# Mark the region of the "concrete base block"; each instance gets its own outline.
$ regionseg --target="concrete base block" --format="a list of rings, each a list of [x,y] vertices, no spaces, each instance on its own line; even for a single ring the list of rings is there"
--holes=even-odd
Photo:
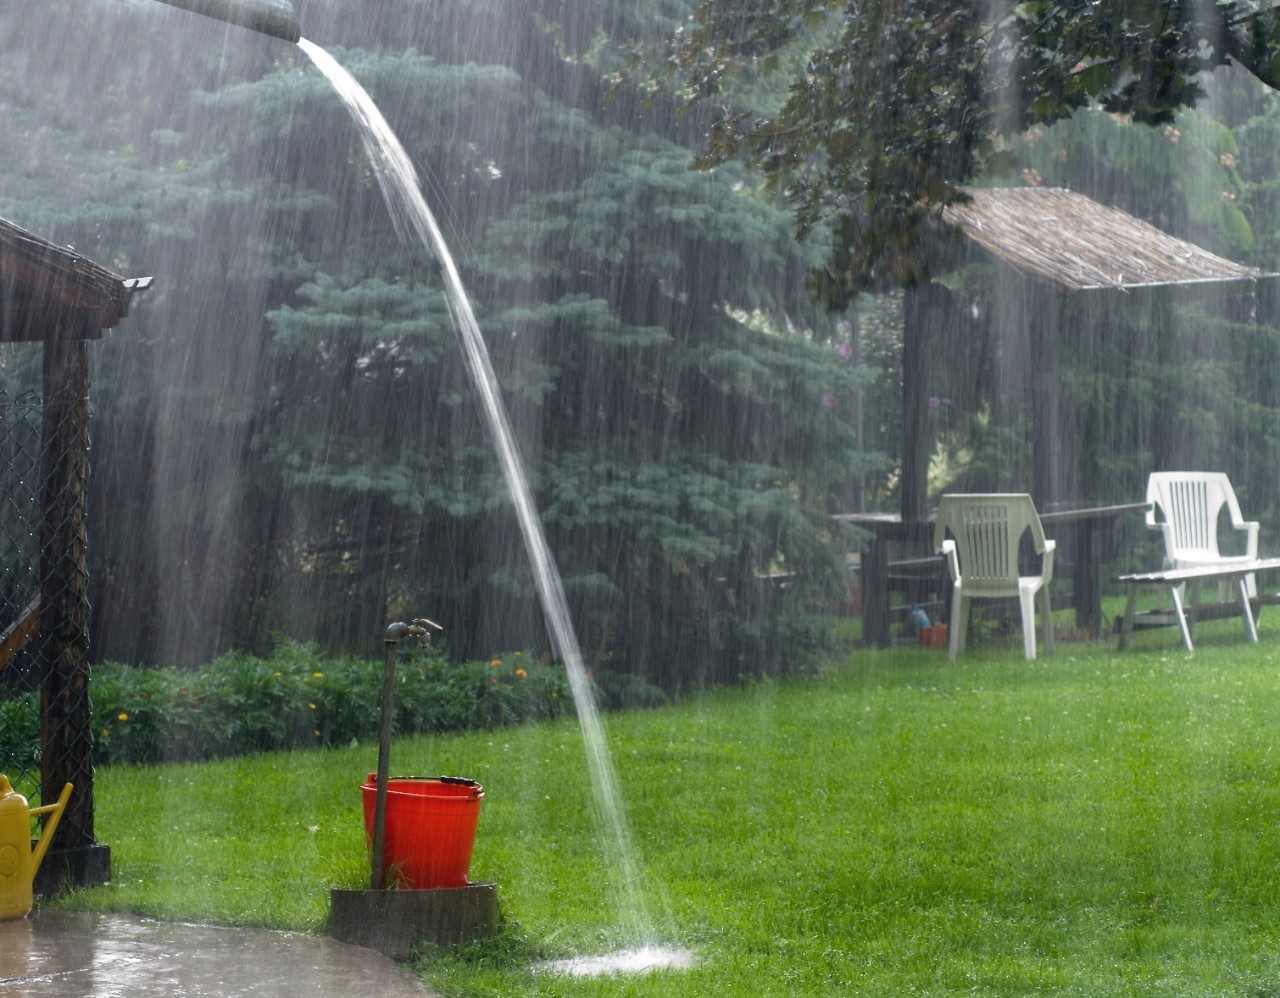
[[[329,935],[339,941],[371,948],[395,960],[408,960],[414,943],[424,941],[446,945],[483,937],[495,931],[498,921],[496,886],[491,883],[473,883],[464,887],[421,890],[331,890]]]

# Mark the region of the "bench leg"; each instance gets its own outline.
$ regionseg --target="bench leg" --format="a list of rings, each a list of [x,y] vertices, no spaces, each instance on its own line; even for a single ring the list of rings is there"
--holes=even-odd
[[[1255,620],[1253,616],[1249,596],[1249,587],[1247,577],[1240,577],[1237,581],[1237,586],[1241,607],[1241,613],[1245,627],[1246,636],[1254,643],[1258,642]]]
[[[1135,584],[1130,584],[1119,644],[1119,650],[1126,650],[1131,640],[1139,586]]]
[[[1189,652],[1193,651],[1191,634],[1186,617],[1180,590],[1181,586],[1170,586],[1171,599],[1178,619],[1185,646]]]

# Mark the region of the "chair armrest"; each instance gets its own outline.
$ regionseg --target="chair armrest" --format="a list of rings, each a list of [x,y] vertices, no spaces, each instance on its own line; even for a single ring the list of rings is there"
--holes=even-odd
[[[1244,521],[1239,523],[1233,523],[1233,527],[1238,530],[1243,530],[1247,532],[1246,541],[1246,552],[1247,556],[1253,559],[1257,559],[1257,551],[1259,528],[1259,523],[1255,521]]]
[[[1047,539],[1044,547],[1042,566],[1042,576],[1047,584],[1052,578],[1054,557],[1056,549],[1056,541],[1053,539]]]
[[[937,553],[945,557],[949,574],[953,582],[959,579],[959,574],[958,555],[956,543],[953,539],[945,539],[937,550]]]
[[[1249,558],[1257,558],[1257,545],[1259,525],[1256,521],[1245,521],[1234,493],[1227,485],[1225,489],[1224,504],[1228,510],[1233,530],[1246,532],[1246,553]]]

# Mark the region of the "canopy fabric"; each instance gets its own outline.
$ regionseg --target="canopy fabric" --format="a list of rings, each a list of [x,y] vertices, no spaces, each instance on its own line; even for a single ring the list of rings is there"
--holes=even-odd
[[[957,230],[966,240],[1025,275],[1047,283],[1068,295],[1087,290],[1116,289],[1252,280],[1278,275],[1223,259],[1116,208],[1105,206],[1079,193],[1059,188],[1011,188],[983,189],[962,187],[964,198],[941,209],[942,221]]]
[[[72,247],[58,246],[0,218],[0,342],[42,339],[49,317],[68,310],[95,313],[98,329],[112,328],[127,314],[132,294],[149,286],[152,278],[125,279],[83,257]]]

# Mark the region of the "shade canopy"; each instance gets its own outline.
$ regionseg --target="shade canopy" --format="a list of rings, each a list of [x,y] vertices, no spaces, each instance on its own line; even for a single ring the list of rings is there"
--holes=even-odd
[[[1277,275],[1219,257],[1193,244],[1177,238],[1125,212],[1064,188],[963,188],[964,199],[942,209],[941,220],[988,255],[1032,279],[1069,294],[1084,291],[1256,280]]]
[[[1279,275],[1224,259],[1122,211],[1061,188],[962,188],[960,198],[940,211],[934,232],[939,259],[970,259],[974,252],[1025,278],[1028,295],[1130,290],[1163,287],[1203,287],[1240,282],[1250,284]],[[928,457],[925,444],[927,409],[926,367],[931,363],[925,335],[931,309],[948,307],[938,284],[907,287],[904,330],[902,478],[899,488],[903,520],[918,520],[925,515]],[[1023,313],[1030,361],[1026,388],[1033,398],[1035,473],[1029,488],[1038,503],[1073,498],[1060,495],[1053,458],[1061,442],[1056,435],[1058,399],[1055,310],[1040,308]]]
[[[0,218],[0,342],[22,342],[42,340],[55,328],[73,317],[83,336],[97,336],[103,329],[112,328],[127,315],[132,295],[150,286],[152,277],[126,279],[85,258],[71,246],[58,246]]]

